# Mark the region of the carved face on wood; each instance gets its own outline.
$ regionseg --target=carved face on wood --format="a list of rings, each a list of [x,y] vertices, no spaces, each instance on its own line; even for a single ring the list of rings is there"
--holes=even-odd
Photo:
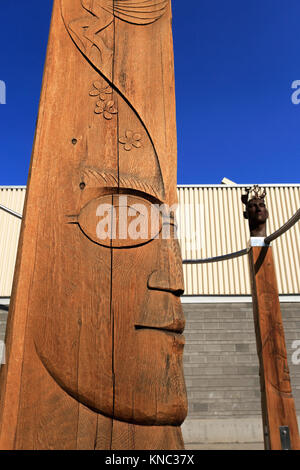
[[[266,224],[269,214],[267,209],[263,198],[253,198],[248,201],[246,206],[246,210],[244,214],[245,218],[249,220],[249,224],[251,236],[266,236]]]
[[[38,284],[44,286],[34,300],[39,316],[33,327],[36,352],[48,372],[61,388],[79,402],[100,414],[123,421],[145,425],[180,425],[186,416],[187,405],[182,363],[184,319],[180,299],[184,289],[181,257],[174,220],[166,210],[158,216],[155,230],[146,230],[142,237],[133,237],[127,232],[119,234],[121,215],[125,213],[134,227],[137,218],[143,219],[153,211],[160,214],[154,205],[174,203],[176,194],[176,152],[172,89],[167,78],[172,76],[171,62],[162,47],[165,31],[169,34],[170,21],[165,13],[169,4],[168,0],[160,1],[160,9],[154,0],[136,2],[139,7],[132,7],[132,2],[114,2],[115,9],[109,7],[113,2],[98,2],[62,0],[62,16],[69,36],[67,40],[74,53],[74,84],[70,101],[79,103],[68,128],[64,127],[59,154],[71,156],[58,176],[65,195],[48,206],[50,223],[39,229],[45,241],[40,256],[53,260],[38,266],[47,266],[47,272],[38,267],[35,274]],[[130,22],[125,20],[124,4],[133,10]],[[140,66],[148,61],[149,47],[153,58],[145,69]],[[52,205],[58,208],[59,218],[51,213]],[[46,241],[55,239],[55,254],[52,246]],[[165,21],[163,30],[158,23],[162,17]],[[112,207],[106,213],[102,211],[104,205]],[[100,238],[105,231],[112,236]],[[153,31],[143,26],[153,24]],[[80,76],[83,86],[76,85]],[[163,236],[169,229],[170,237]]]
[[[73,279],[65,279],[60,288],[65,289],[65,305],[57,306],[58,312],[48,316],[47,325],[39,325],[35,338],[37,352],[47,370],[66,392],[90,408],[109,417],[140,424],[180,424],[186,416],[186,396],[182,363],[184,340],[182,333],[185,325],[180,299],[184,289],[181,258],[174,219],[165,209],[159,214],[159,200],[136,189],[141,183],[137,178],[131,178],[131,188],[106,187],[95,187],[95,182],[101,180],[100,173],[95,181],[95,172],[87,169],[81,173],[79,189],[81,199],[79,215],[68,218],[67,228],[72,230],[70,244],[62,256],[73,256],[74,264]],[[59,317],[70,310],[70,303],[74,305],[74,314],[67,319],[68,331],[63,342],[59,341],[62,324]],[[141,216],[158,216],[150,220],[147,229],[154,223],[155,227],[139,235],[142,226]],[[107,229],[106,238],[98,230],[104,216],[111,218],[111,223],[101,224]],[[80,291],[90,292],[88,298],[91,305],[82,305],[81,300],[84,296]],[[118,226],[122,214],[127,216],[127,228]],[[100,283],[101,297],[97,298],[95,289],[92,283]],[[81,271],[83,282],[81,286],[76,282],[77,269]],[[105,174],[106,181],[110,184],[109,174]],[[82,257],[82,253],[90,253],[87,258]],[[101,208],[107,209],[107,213],[101,212]],[[137,227],[137,237],[133,232]]]

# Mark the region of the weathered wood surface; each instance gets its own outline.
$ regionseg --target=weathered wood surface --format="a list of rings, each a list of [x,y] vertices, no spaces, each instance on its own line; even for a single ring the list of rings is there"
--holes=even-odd
[[[107,242],[99,241],[94,231],[99,219],[96,215],[97,204],[111,202],[117,211],[110,220],[117,225],[121,196],[128,196],[128,205],[144,202],[146,208],[152,203],[176,204],[176,134],[173,57],[171,23],[171,6],[169,1],[136,1],[134,9],[130,1],[54,0],[53,12],[36,134],[6,337],[8,362],[1,370],[0,449],[179,449],[183,447],[180,426],[186,416],[187,406],[182,364],[184,320],[179,297],[183,290],[181,259],[178,243],[174,238],[163,240],[161,235],[142,244],[125,237]],[[159,225],[173,225],[173,219],[161,219]]]
[[[300,444],[297,418],[291,386],[282,318],[273,256],[271,247],[252,247],[249,254],[250,270],[252,289],[254,318],[257,343],[257,348],[260,364],[260,375],[263,424],[265,435],[265,448],[272,450],[282,450],[282,445],[280,435],[280,426],[289,426],[292,450],[300,450]]]

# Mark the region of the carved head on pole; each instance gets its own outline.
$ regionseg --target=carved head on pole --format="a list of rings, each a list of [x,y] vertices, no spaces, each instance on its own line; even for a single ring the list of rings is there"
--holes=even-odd
[[[161,41],[169,31],[169,18],[165,16],[163,26],[152,31],[139,28],[131,35],[133,25],[154,24],[166,11],[170,1],[137,0],[134,7],[131,1],[98,1],[62,0],[62,13],[67,30],[83,55],[93,64],[93,68],[79,55],[78,62],[87,75],[85,87],[81,90],[85,106],[75,119],[79,137],[69,143],[76,155],[72,159],[69,173],[72,177],[70,197],[64,199],[65,229],[64,260],[72,260],[69,273],[64,272],[62,304],[53,311],[52,305],[43,310],[40,323],[36,324],[35,347],[42,364],[63,390],[81,404],[100,415],[130,424],[148,426],[179,426],[187,415],[187,403],[182,361],[184,341],[183,332],[185,321],[180,299],[184,289],[182,262],[174,215],[176,204],[176,152],[174,148],[175,122],[171,125],[165,117],[164,101],[171,93],[160,84],[161,94],[149,103],[149,86],[154,87],[154,74],[145,85],[147,74],[139,75],[142,47],[139,54],[131,54],[137,43],[130,44],[130,38],[137,38],[151,49],[161,50]],[[101,14],[97,18],[95,6],[104,6],[106,11],[114,14],[115,29],[109,27],[107,18]],[[149,64],[153,70],[160,70],[162,58],[153,52]],[[114,61],[109,62],[110,53],[115,40],[116,44]],[[64,341],[58,340],[64,327],[69,331],[64,334]],[[51,275],[55,284],[61,277]],[[93,14],[89,14],[90,5],[94,6]],[[170,73],[170,91],[173,78]],[[118,38],[129,37],[126,42]],[[118,82],[120,76],[128,78]]]
[[[242,201],[245,205],[244,218],[249,221],[249,226],[251,237],[266,237],[266,224],[269,214],[265,204],[266,191],[262,188],[260,188],[257,184],[252,187],[246,189],[246,194],[242,194]]]

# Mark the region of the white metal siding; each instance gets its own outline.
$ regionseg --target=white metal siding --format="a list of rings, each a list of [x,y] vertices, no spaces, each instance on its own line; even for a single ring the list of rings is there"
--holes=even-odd
[[[244,206],[240,200],[245,187],[220,185],[218,186],[178,186],[179,205],[178,222],[183,259],[209,258],[241,250],[247,247],[249,236],[248,222],[243,218]],[[240,258],[216,263],[192,265],[184,265],[185,287],[185,295],[251,295],[247,255]],[[276,267],[279,290],[280,294],[300,294],[300,229],[298,223],[284,235],[272,243]],[[272,233],[285,223],[300,207],[300,186],[280,186],[267,186],[267,193],[266,202],[270,215],[268,223],[268,234]],[[189,244],[188,239],[191,231],[197,235]]]
[[[18,243],[21,224],[21,220],[12,215],[9,214],[0,209],[0,297],[9,297],[11,293]],[[0,187],[0,204],[18,213],[22,214],[26,190],[24,187]]]

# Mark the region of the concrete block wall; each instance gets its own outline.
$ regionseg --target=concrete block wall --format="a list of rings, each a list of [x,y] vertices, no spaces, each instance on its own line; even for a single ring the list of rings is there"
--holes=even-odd
[[[4,343],[6,326],[8,311],[8,307],[0,305],[0,368],[3,361],[5,361],[5,354]]]
[[[240,419],[261,418],[261,411],[258,358],[256,351],[256,341],[251,303],[213,303],[209,304],[183,304],[186,320],[184,365],[189,405],[188,419],[232,419]],[[295,351],[292,347],[294,340],[300,340],[300,303],[282,303],[281,307],[283,318],[293,393],[295,400],[297,412],[300,416],[300,365],[292,364],[292,356]]]
[[[5,335],[6,326],[8,311],[8,307],[0,305],[0,341],[4,341]]]

